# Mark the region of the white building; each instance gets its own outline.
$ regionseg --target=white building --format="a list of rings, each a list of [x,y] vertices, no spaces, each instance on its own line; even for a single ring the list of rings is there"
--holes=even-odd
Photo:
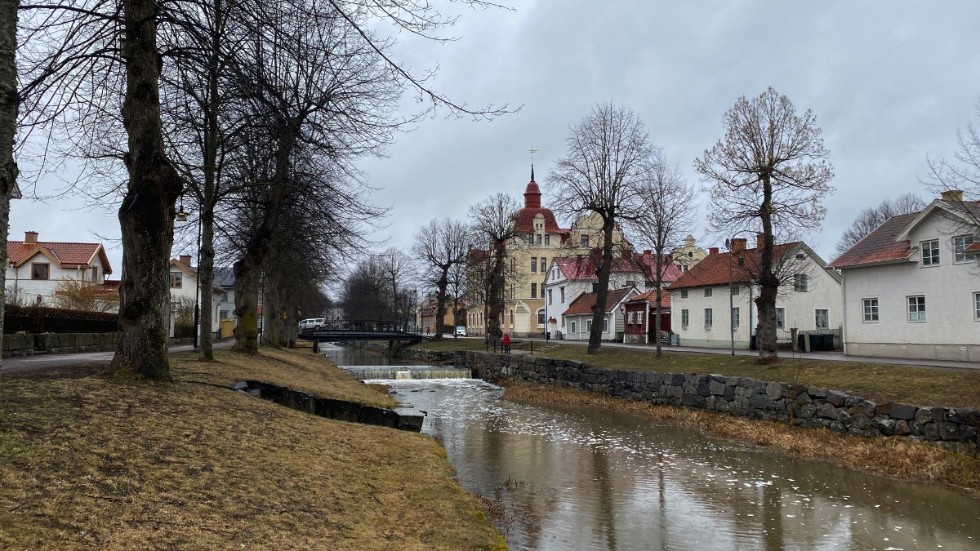
[[[563,338],[569,340],[589,340],[592,326],[593,310],[597,301],[597,293],[582,293],[570,304],[563,315],[564,324],[568,331],[562,331]],[[616,339],[617,335],[623,333],[625,329],[624,315],[625,311],[625,303],[633,297],[639,294],[635,286],[631,286],[609,290],[606,299],[603,318],[603,329],[601,339],[605,341],[611,341]]]
[[[964,202],[960,194],[947,192],[942,199],[936,200],[919,213],[892,217],[832,263],[843,275],[844,327],[845,353],[849,355],[973,361],[980,361],[980,224],[980,202]]]
[[[542,287],[548,330],[554,336],[557,332],[568,333],[569,329],[563,316],[573,301],[583,294],[595,292],[598,281],[597,266],[599,250],[593,254],[554,258],[548,268]],[[632,286],[642,291],[652,289],[654,284],[655,257],[649,249],[637,254],[626,250],[613,263],[610,275],[609,290]],[[670,258],[665,258],[662,263],[662,281],[666,285],[677,279],[681,274],[680,269],[671,262]]]
[[[678,334],[680,345],[722,348],[732,346],[733,335],[736,348],[749,349],[757,324],[758,314],[754,300],[758,295],[757,277],[760,255],[759,249],[746,249],[746,239],[732,239],[732,252],[720,253],[718,248],[709,248],[709,255],[693,266],[669,287],[671,294],[671,330]],[[841,303],[841,280],[837,273],[824,267],[826,263],[803,242],[776,245],[775,255],[779,262],[778,274],[785,283],[778,294],[776,303],[777,323],[777,343],[784,345],[791,344],[793,328],[799,333],[828,334],[839,333],[842,324]],[[808,348],[811,341],[806,336],[804,346]]]
[[[104,287],[106,282],[106,275],[113,273],[104,248],[100,243],[52,242],[38,241],[38,232],[26,231],[24,241],[7,241],[8,263],[6,269],[7,301],[16,303],[49,306],[54,306],[54,298],[60,284],[70,281],[81,282]]]
[[[200,303],[200,290],[198,286],[198,277],[197,268],[191,266],[191,255],[182,255],[177,259],[170,259],[171,316],[170,325],[170,336],[173,338],[178,307],[193,307],[196,303],[200,309],[205,307]],[[212,334],[218,334],[220,327],[220,318],[221,312],[219,308],[223,300],[225,293],[224,289],[215,281],[213,285],[211,310],[212,314],[212,325],[211,330]]]

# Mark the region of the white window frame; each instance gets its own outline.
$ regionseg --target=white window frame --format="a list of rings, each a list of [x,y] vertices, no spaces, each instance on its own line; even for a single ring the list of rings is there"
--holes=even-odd
[[[915,323],[919,323],[926,322],[926,306],[925,295],[910,295],[906,297],[906,307],[907,321]],[[913,301],[915,301],[915,309],[913,312]]]
[[[553,289],[548,289],[547,291],[548,301],[548,305],[552,305],[553,291]]]
[[[740,295],[740,286],[734,284],[731,288],[731,295],[736,296]]]
[[[710,329],[713,325],[713,308],[704,308],[704,325],[706,329]]]
[[[713,289],[709,287],[704,289],[704,297],[712,297]]]
[[[785,307],[775,307],[776,317],[776,323],[777,329],[785,329],[786,311]]]
[[[815,329],[829,329],[829,309],[823,308],[817,308],[814,310],[815,318]],[[821,325],[821,313],[823,313],[823,325]]]
[[[793,290],[796,292],[808,292],[808,278],[807,274],[794,274],[793,279]]]
[[[586,320],[586,332],[591,334],[592,321],[593,320],[590,319]]]
[[[539,327],[543,327],[547,322],[545,309],[542,308],[537,311],[537,319]]]
[[[954,236],[952,239],[954,258],[954,263],[959,263],[972,262],[974,259],[974,253],[966,251],[967,248],[974,243],[974,237],[968,234],[966,235]]]
[[[577,331],[577,321],[573,320],[569,322],[570,326],[570,332],[574,335]]]
[[[689,309],[681,309],[681,321],[682,329],[686,329],[689,324]]]
[[[876,297],[862,298],[863,321],[866,323],[878,323],[880,318],[880,312],[878,298]]]
[[[920,241],[920,247],[921,265],[924,267],[933,267],[941,265],[941,259],[938,239]]]
[[[974,321],[980,321],[980,292],[973,292],[974,314]]]
[[[608,317],[603,317],[603,333],[608,333],[609,331],[609,321]]]
[[[740,307],[733,307],[731,312],[732,320],[732,328],[736,328],[740,326]]]
[[[684,289],[686,290],[681,290],[680,294],[680,298],[684,299],[688,298],[688,290]]]

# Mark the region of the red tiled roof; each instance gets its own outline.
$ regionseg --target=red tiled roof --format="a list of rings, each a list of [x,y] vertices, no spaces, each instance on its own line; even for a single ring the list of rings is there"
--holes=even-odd
[[[761,252],[757,249],[747,249],[735,254],[731,267],[731,273],[729,261],[730,252],[710,254],[691,268],[669,286],[669,290],[724,285],[729,284],[730,280],[734,283],[745,283],[753,280],[761,259]],[[799,246],[800,242],[793,242],[774,246],[774,254],[776,258],[781,258]]]
[[[907,259],[911,253],[909,240],[898,241],[897,238],[920,213],[913,213],[894,216],[886,221],[833,261],[830,265],[836,268],[844,268],[872,264],[888,263]]]
[[[112,273],[108,262],[108,258],[101,244],[95,243],[36,242],[30,243],[15,241],[7,241],[8,261],[15,266],[19,266],[28,261],[39,253],[46,254],[58,263],[62,268],[69,267],[86,267],[91,265],[97,256],[101,258],[104,273]]]
[[[543,215],[544,223],[544,231],[549,234],[564,233],[568,231],[559,227],[552,211],[546,208],[542,208],[540,199],[541,193],[537,183],[533,179],[532,173],[532,180],[528,183],[524,194],[525,200],[525,206],[517,211],[514,216],[516,228],[519,233],[527,234],[535,232],[533,220],[539,214]]]
[[[562,315],[572,315],[591,314],[596,303],[597,299],[597,293],[583,293],[574,300]],[[617,304],[621,301],[625,295],[634,289],[631,286],[626,288],[614,289],[609,289],[606,299],[606,307],[603,311],[608,313]]]
[[[601,254],[598,249],[593,249],[592,254],[556,258],[555,262],[568,280],[597,280],[598,262]],[[643,272],[644,278],[652,280],[650,275],[654,273],[656,255],[645,252],[640,254],[631,254],[629,259],[620,257],[613,261],[612,272],[620,273]],[[662,271],[663,281],[668,283],[677,279],[682,273],[678,267],[665,258],[662,265]]]
[[[627,304],[641,303],[645,302],[651,305],[656,305],[656,289],[652,289],[634,297],[627,302]],[[670,309],[671,301],[670,293],[666,290],[662,290],[660,305],[662,309]]]

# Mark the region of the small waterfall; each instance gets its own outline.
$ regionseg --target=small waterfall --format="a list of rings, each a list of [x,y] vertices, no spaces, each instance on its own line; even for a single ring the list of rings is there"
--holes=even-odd
[[[458,368],[446,366],[386,365],[379,365],[375,366],[340,366],[358,380],[375,380],[379,379],[388,380],[437,379],[467,379],[472,378],[471,370],[467,368]]]

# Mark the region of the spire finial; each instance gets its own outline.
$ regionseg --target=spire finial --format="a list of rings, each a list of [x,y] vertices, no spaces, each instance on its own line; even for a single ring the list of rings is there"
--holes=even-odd
[[[531,182],[535,181],[534,172],[534,155],[538,150],[532,147],[529,151],[531,155]]]

